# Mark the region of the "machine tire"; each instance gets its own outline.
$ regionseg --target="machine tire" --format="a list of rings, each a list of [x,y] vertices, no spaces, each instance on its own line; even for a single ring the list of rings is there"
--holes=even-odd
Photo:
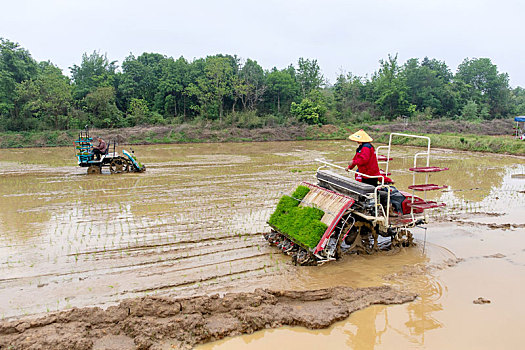
[[[92,165],[88,167],[87,172],[88,175],[94,175],[101,174],[101,166],[97,165]]]

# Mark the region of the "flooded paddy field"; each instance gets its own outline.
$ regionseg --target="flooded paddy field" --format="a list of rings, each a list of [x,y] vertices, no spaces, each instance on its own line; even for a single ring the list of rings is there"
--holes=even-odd
[[[231,292],[252,292],[257,288],[304,291],[341,286],[354,288],[392,286],[419,294],[414,302],[395,306],[372,306],[354,313],[347,319],[325,330],[309,331],[303,328],[279,328],[203,345],[202,349],[261,348],[286,344],[290,347],[325,348],[329,343],[334,348],[348,347],[361,349],[384,348],[521,348],[520,331],[525,325],[520,312],[525,308],[522,297],[525,287],[525,158],[489,154],[473,154],[444,150],[432,150],[431,165],[450,167],[449,171],[431,175],[432,183],[449,185],[448,190],[429,193],[427,198],[445,202],[447,208],[433,212],[427,230],[413,229],[418,246],[366,256],[350,255],[339,261],[316,267],[297,267],[262,238],[262,233],[270,229],[265,223],[280,197],[291,192],[301,180],[315,182],[316,158],[322,158],[344,166],[353,155],[355,147],[346,141],[282,142],[135,146],[138,160],[147,165],[146,173],[87,176],[85,169],[76,167],[73,149],[65,148],[0,150],[0,316],[4,319],[94,305],[106,307],[132,297],[173,295],[178,297]],[[405,189],[412,183],[413,156],[419,149],[398,147],[393,151],[392,176],[398,188]],[[479,296],[491,301],[486,304],[473,304]]]

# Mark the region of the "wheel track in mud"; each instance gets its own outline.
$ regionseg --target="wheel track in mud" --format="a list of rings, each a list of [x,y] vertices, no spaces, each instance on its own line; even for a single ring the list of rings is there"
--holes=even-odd
[[[87,305],[99,302],[104,304],[116,302],[124,297],[143,295],[153,292],[163,293],[175,290],[191,294],[199,290],[203,290],[208,285],[227,285],[239,280],[256,279],[267,274],[275,263],[272,257],[275,252],[267,248],[260,232],[237,235],[226,234],[216,237],[185,239],[173,242],[148,244],[105,250],[100,249],[65,255],[67,258],[80,257],[71,270],[66,272],[60,270],[61,263],[53,267],[55,271],[38,274],[25,274],[0,280],[0,295],[2,290],[20,288],[31,293],[37,293],[46,289],[46,294],[60,294],[60,285],[68,285],[72,288],[81,289],[90,284],[111,286],[119,279],[118,289],[107,294],[102,298],[94,298],[86,293]],[[36,310],[41,310],[44,306],[35,301],[29,302],[24,302]],[[84,256],[90,259],[83,261]]]
[[[55,273],[43,274],[19,277],[6,278],[0,279],[0,285],[4,283],[27,279],[27,280],[45,277],[74,277],[77,275],[81,275],[89,273],[96,274],[94,273],[103,274],[109,271],[112,273],[117,273],[124,270],[143,268],[150,266],[169,266],[175,263],[179,263],[185,259],[199,258],[204,256],[230,252],[238,252],[239,250],[252,248],[261,246],[258,244],[247,244],[249,245],[238,246],[220,250],[200,253],[198,254],[159,259],[130,264],[123,264],[107,268],[78,270],[65,273]],[[254,255],[251,257],[262,256],[272,255],[271,250],[263,253]],[[231,259],[230,260],[220,261],[222,263],[235,261],[239,259]],[[179,248],[178,250],[183,250],[183,248]]]
[[[214,264],[226,264],[249,258],[270,256],[274,253],[271,249],[260,248],[266,246],[265,242],[261,239],[262,235],[258,234],[242,235],[251,240],[239,242],[238,237],[226,236],[201,240],[187,240],[171,243],[131,247],[127,248],[107,250],[97,250],[80,253],[77,255],[89,255],[93,256],[101,255],[95,259],[107,263],[107,266],[84,269],[80,268],[66,272],[54,272],[42,274],[5,278],[0,279],[0,285],[12,282],[43,278],[47,277],[57,280],[61,278],[73,278],[79,276],[90,276],[110,274],[117,274],[122,271],[143,269],[151,267],[162,267],[166,269],[172,266],[179,266],[178,270],[184,270],[190,268],[199,268]],[[170,248],[162,251],[162,258],[158,257],[158,248]],[[199,262],[203,257],[212,262]],[[135,254],[126,254],[133,251]],[[69,254],[70,257],[78,254]],[[143,261],[137,261],[138,257]],[[203,242],[207,243],[194,245]],[[118,263],[114,263],[115,259]]]

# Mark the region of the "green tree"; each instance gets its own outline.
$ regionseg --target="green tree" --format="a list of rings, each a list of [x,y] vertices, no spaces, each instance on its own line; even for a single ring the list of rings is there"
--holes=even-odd
[[[122,75],[119,80],[119,105],[125,109],[129,108],[129,104],[132,99],[141,99],[147,102],[149,109],[153,109],[161,113],[164,113],[164,95],[160,88],[161,82],[165,73],[166,57],[160,54],[154,53],[144,53],[136,58],[131,53],[124,61],[122,65]]]
[[[312,90],[316,90],[321,88],[324,83],[324,79],[316,60],[312,60],[301,58],[299,58],[298,63],[298,67],[296,77],[297,82],[301,88],[302,93],[302,97],[305,98]]]
[[[206,103],[205,98],[203,92],[198,83],[204,80],[205,72],[205,67],[206,63],[205,59],[201,58],[193,61],[189,64],[187,72],[187,83],[184,88],[183,95],[187,104],[184,108],[188,110],[188,114],[192,116],[202,115],[202,110],[201,103]]]
[[[396,57],[389,55],[387,60],[380,60],[380,68],[371,78],[340,74],[333,86],[326,87],[317,60],[300,58],[296,66],[266,71],[254,60],[248,59],[242,65],[237,56],[217,55],[188,61],[182,57],[176,59],[155,53],[144,53],[137,57],[130,55],[123,61],[122,72],[116,72],[117,64],[97,52],[83,55],[81,64],[71,66],[71,81],[51,62],[37,63],[28,52],[17,44],[0,38],[0,130],[63,129],[87,123],[100,127],[113,127],[149,123],[180,122],[198,118],[222,119],[228,113],[232,114],[227,120],[239,126],[259,127],[268,121],[283,122],[291,114],[306,123],[319,123],[356,120],[363,121],[382,115],[391,118],[401,115],[410,115],[418,111],[434,117],[453,117],[469,119],[504,117],[510,114],[525,115],[525,90],[520,87],[510,90],[508,74],[499,73],[497,67],[488,58],[464,59],[454,76],[445,62],[434,59],[411,59],[401,66]]]
[[[95,51],[91,55],[83,54],[80,66],[74,65],[70,67],[73,83],[73,98],[77,101],[82,101],[89,93],[93,92],[100,87],[113,87],[115,82],[115,72],[117,68],[116,61],[110,62],[107,57],[107,55],[102,55]]]
[[[525,115],[525,89],[521,87],[516,87],[518,88],[513,89],[511,93],[511,101],[512,109],[511,114],[512,112],[515,116],[524,115]]]
[[[454,115],[456,107],[456,102],[451,84],[452,74],[444,62],[433,59],[425,58],[420,65],[418,59],[413,58],[407,61],[403,66],[403,74],[406,79],[407,91],[408,99],[411,104],[415,105],[418,111],[424,111],[430,108],[436,116]]]
[[[69,78],[63,75],[61,70],[50,62],[41,62],[39,65],[39,73],[34,80],[29,80],[22,83],[17,87],[18,103],[18,108],[28,117],[31,112],[31,118],[38,119],[41,127],[53,129],[57,130],[62,129],[68,129],[70,120],[70,111],[72,103],[72,99],[71,88]]]
[[[410,114],[410,104],[408,100],[406,79],[402,73],[401,75],[401,68],[397,61],[397,55],[392,57],[389,54],[388,61],[380,60],[380,70],[374,74],[371,82],[373,86],[374,95],[375,99],[375,103],[384,114],[392,119],[397,116]]]
[[[332,89],[333,91],[335,104],[334,106],[337,117],[343,119],[349,119],[354,113],[363,111],[371,108],[370,103],[366,101],[366,97],[364,93],[365,86],[363,82],[363,78],[355,76],[350,73],[346,75],[340,73]]]
[[[510,111],[510,98],[511,94],[509,86],[509,78],[507,73],[498,73],[497,66],[493,64],[489,58],[470,59],[466,58],[458,67],[455,79],[457,83],[456,88],[466,101],[472,100],[479,105],[484,105],[488,106],[489,110],[488,118],[502,117],[508,115]]]
[[[467,120],[473,120],[478,118],[479,114],[478,115],[479,108],[476,102],[472,100],[469,100],[463,107],[461,111],[461,118]]]
[[[86,110],[90,116],[88,121],[92,126],[105,128],[123,126],[121,119],[121,113],[118,109],[115,103],[115,89],[112,87],[97,87],[94,91],[89,93],[85,98],[86,106]]]
[[[11,110],[11,117],[6,122],[6,129],[16,131],[28,131],[40,129],[41,125],[37,117],[38,111],[38,107],[37,103],[39,96],[39,89],[34,80],[27,80],[15,85],[15,97],[13,101],[13,106]]]
[[[239,75],[240,79],[244,84],[243,90],[240,97],[244,110],[255,110],[261,101],[266,90],[265,77],[263,68],[254,60],[248,59],[241,69]]]
[[[189,85],[188,77],[189,75],[189,64],[182,56],[176,60],[171,59],[167,59],[164,61],[162,74],[158,89],[161,97],[164,103],[162,108],[166,117],[175,117],[181,114],[185,120],[187,113],[187,97],[184,93],[185,88]]]
[[[292,66],[288,68],[280,71],[275,68],[267,74],[266,79],[267,87],[266,96],[273,105],[271,111],[280,114],[284,104],[286,106],[285,110],[289,110],[289,107],[297,95],[298,88],[295,79],[295,72]]]
[[[145,100],[132,98],[128,112],[128,116],[130,120],[129,124],[133,126],[136,125],[147,124],[149,121],[150,113],[147,102]]]
[[[219,119],[222,119],[224,112],[224,106],[225,98],[232,96],[233,92],[234,75],[236,70],[229,57],[215,56],[210,56],[206,58],[205,72],[205,76],[201,79],[199,83],[201,90],[206,114],[213,118],[218,114]]]
[[[18,84],[35,77],[37,73],[37,64],[28,51],[22,48],[18,44],[2,38],[0,38],[0,127],[1,125],[10,130],[19,130],[18,127],[25,123],[17,120],[20,116],[20,111],[15,109],[16,89]]]

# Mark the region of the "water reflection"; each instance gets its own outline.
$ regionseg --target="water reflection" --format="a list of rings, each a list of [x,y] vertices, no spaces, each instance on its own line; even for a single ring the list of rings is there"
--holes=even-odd
[[[386,309],[381,310],[379,307],[372,307],[370,311],[362,314],[358,320],[349,319],[349,325],[345,325],[344,333],[347,337],[346,343],[350,349],[362,349],[366,350],[375,348],[376,344],[382,344],[382,335],[389,329],[388,316]],[[351,330],[347,329],[350,325],[354,325]]]
[[[390,333],[395,333],[399,336],[405,339],[406,343],[413,344],[419,346],[425,346],[425,334],[431,331],[443,327],[443,323],[438,320],[435,313],[444,309],[440,301],[442,295],[441,286],[434,281],[427,280],[427,288],[422,289],[418,289],[419,296],[416,301],[403,306],[392,307],[384,306],[374,306],[358,312],[350,317],[347,322],[341,325],[347,338],[346,344],[352,349],[375,349],[379,347],[393,348],[389,341]],[[396,309],[403,309],[403,314],[394,309]],[[399,318],[408,318],[404,322]],[[406,327],[398,327],[403,324]]]

